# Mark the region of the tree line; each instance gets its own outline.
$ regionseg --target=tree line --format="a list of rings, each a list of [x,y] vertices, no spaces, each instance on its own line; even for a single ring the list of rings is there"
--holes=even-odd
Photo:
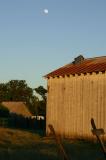
[[[5,83],[0,83],[0,102],[7,101],[17,101],[17,102],[19,101],[26,102],[28,108],[30,112],[34,115],[44,115],[45,117],[46,111],[46,96],[47,90],[42,86],[36,87],[38,88],[33,88],[29,87],[25,80],[10,80],[9,82]]]

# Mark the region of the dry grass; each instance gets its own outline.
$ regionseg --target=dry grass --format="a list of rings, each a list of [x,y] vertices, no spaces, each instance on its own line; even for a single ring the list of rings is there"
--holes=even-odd
[[[44,159],[56,159],[57,154],[55,142],[54,144],[53,139],[52,140],[48,138],[42,137],[39,135],[35,133],[22,130],[14,129],[4,128],[0,128],[0,160],[12,160],[12,159],[16,160],[20,159],[21,160],[25,159],[26,160]]]
[[[40,139],[40,136],[36,134],[29,132],[16,129],[15,130],[13,129],[4,128],[0,128],[0,149],[1,147],[6,148],[16,148],[20,147],[24,148],[22,147],[28,148],[26,147],[30,148],[34,145],[38,143],[39,143]]]
[[[57,146],[53,138],[43,137],[35,133],[33,133],[26,131],[4,128],[0,128],[0,160],[56,160],[63,159],[59,156],[58,155],[58,151]],[[67,153],[70,160],[86,160],[104,160],[104,158],[99,146],[96,144],[91,143],[83,141],[74,141],[64,140],[63,143],[65,147]]]

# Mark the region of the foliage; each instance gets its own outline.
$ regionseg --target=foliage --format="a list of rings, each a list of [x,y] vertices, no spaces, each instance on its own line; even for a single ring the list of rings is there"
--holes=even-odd
[[[0,117],[8,117],[9,115],[9,110],[7,108],[0,104]]]
[[[39,88],[35,88],[36,93],[38,93],[45,102],[46,100],[46,96],[47,90],[42,86],[37,87]]]
[[[26,101],[26,102],[30,100],[30,98],[32,95],[32,89],[29,87],[28,86],[25,80],[11,80],[11,81],[7,83],[8,93],[9,99],[12,101]]]
[[[0,86],[0,102],[4,101],[8,99],[8,92],[7,85],[3,83],[1,83]]]
[[[30,100],[27,104],[29,109],[33,115],[37,115],[38,113],[39,99],[39,98],[34,95],[33,94],[30,98]]]
[[[7,83],[1,83],[0,86],[0,102],[5,101],[22,101],[27,103],[28,108],[32,114],[36,115],[41,114],[45,115],[46,113],[46,95],[47,91],[43,86],[39,86],[38,88],[33,89],[28,86],[25,80],[12,80]],[[34,94],[34,91],[41,96],[41,99]]]
[[[46,116],[46,98],[47,90],[42,86],[37,87],[39,88],[35,88],[36,93],[40,95],[41,96],[41,100],[39,100],[38,107],[37,106],[37,111],[39,115],[43,115]]]
[[[38,106],[37,111],[39,115],[47,116],[46,115],[46,105],[45,101],[41,100],[40,99]]]
[[[25,80],[12,80],[7,83],[3,84],[4,83],[0,84],[0,99],[1,103],[3,101],[29,101],[30,97],[32,96],[32,92],[33,92],[31,88],[27,85]]]

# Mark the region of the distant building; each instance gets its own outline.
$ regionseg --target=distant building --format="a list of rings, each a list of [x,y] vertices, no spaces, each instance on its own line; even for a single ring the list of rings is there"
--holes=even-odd
[[[45,120],[45,117],[40,115],[36,115],[38,116],[31,116],[31,119],[41,120]]]
[[[13,113],[18,115],[22,115],[24,117],[31,117],[32,115],[28,109],[25,103],[23,102],[13,102],[9,101],[11,102],[2,102],[2,105],[9,109],[10,113]]]
[[[106,56],[100,57],[90,58],[86,59],[82,56],[77,56],[79,57],[75,58],[73,62],[62,67],[46,75],[48,85],[47,106],[46,127],[47,134],[49,134],[49,131],[48,124],[52,124],[57,133],[58,134],[66,137],[79,138],[91,138],[92,136],[91,129],[91,125],[90,121],[93,116],[98,128],[104,128],[105,131],[106,129]]]

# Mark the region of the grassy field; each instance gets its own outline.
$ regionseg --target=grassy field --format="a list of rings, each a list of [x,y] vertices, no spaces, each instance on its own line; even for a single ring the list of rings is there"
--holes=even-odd
[[[0,128],[0,160],[59,160],[61,159],[62,160],[62,158],[59,154],[57,146],[54,139],[52,138],[45,137],[35,133],[31,132],[13,129],[4,128]],[[70,160],[104,160],[104,157],[98,144],[89,142],[82,141],[78,141],[64,140],[63,143],[65,149]]]

